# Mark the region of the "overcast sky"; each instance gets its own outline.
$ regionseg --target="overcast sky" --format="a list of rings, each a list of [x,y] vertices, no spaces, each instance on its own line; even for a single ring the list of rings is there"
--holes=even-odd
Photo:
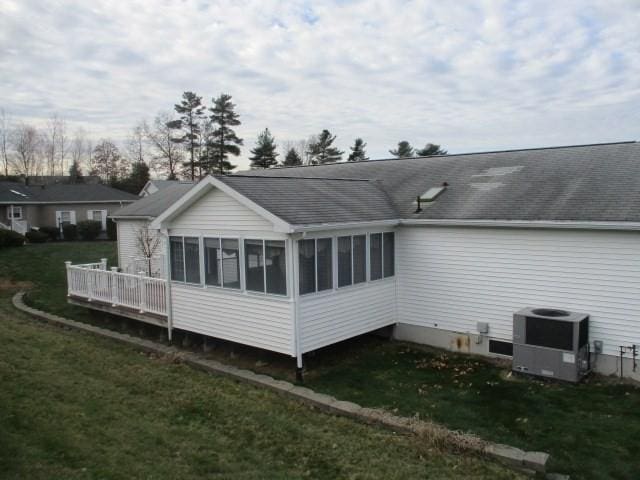
[[[123,138],[135,122],[172,108],[184,90],[193,90],[208,100],[223,92],[232,94],[243,123],[237,132],[245,139],[244,158],[260,130],[268,126],[278,140],[297,140],[327,128],[338,136],[337,145],[345,151],[358,135],[366,140],[371,158],[388,157],[388,149],[404,138],[416,146],[429,142],[440,143],[452,153],[485,150],[640,139],[640,0],[434,1],[221,1],[68,1],[0,0],[0,103],[14,119],[39,122],[57,111],[73,128],[83,126],[95,137]]]

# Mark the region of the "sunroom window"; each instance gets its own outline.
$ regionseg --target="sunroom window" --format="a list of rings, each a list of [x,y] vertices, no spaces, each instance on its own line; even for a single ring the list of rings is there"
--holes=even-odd
[[[370,234],[370,258],[371,280],[377,280],[385,277],[390,277],[395,275],[395,237],[394,232],[386,232],[384,233],[374,233]]]
[[[285,242],[280,240],[245,240],[245,260],[246,286],[247,290],[272,294],[286,295],[286,267]]]
[[[354,284],[361,283],[366,281],[366,235],[357,235],[355,236],[348,236],[338,237],[338,287],[342,287]]]
[[[179,281],[183,282],[185,277],[184,274],[184,247],[182,237],[170,237],[170,248],[171,270],[171,279],[175,281]]]
[[[320,238],[322,239],[303,240],[299,241],[299,268],[300,266],[299,290],[300,294],[304,294],[331,289],[333,288],[332,242],[332,238]]]

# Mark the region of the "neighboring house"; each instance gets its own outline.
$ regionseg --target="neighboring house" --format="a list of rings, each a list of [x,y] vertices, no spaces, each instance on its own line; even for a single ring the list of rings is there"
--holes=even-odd
[[[195,185],[191,182],[153,180],[147,183],[140,193],[141,199],[134,203],[116,211],[110,217],[117,223],[118,241],[118,263],[123,272],[134,273],[148,270],[148,262],[140,246],[140,238],[144,230],[148,230],[151,221],[172,205],[189,190]],[[162,237],[158,235],[159,243],[152,260],[151,275],[156,276],[164,276],[165,268],[164,260],[165,250],[165,244]],[[149,229],[149,235],[153,236],[158,233]]]
[[[165,295],[162,304],[141,293],[145,307],[166,316],[165,325],[295,356],[300,367],[304,353],[393,324],[395,338],[494,357],[508,353],[512,336],[512,314],[524,307],[556,307],[591,314],[590,339],[603,341],[603,353],[597,357],[596,368],[606,374],[616,371],[620,346],[640,345],[640,142],[619,143],[346,163],[252,171],[236,175],[206,178],[195,186],[170,187],[145,198],[113,215],[118,220],[120,259],[132,240],[123,230],[125,223],[144,222],[170,242],[164,244],[171,281],[153,280]],[[85,296],[79,282],[70,277],[71,299]],[[627,355],[625,373],[638,378]],[[489,322],[488,333],[478,333],[478,322]],[[81,267],[70,267],[70,275],[81,274]],[[113,302],[105,287],[105,303]]]
[[[15,230],[21,233],[26,233],[30,228],[51,227],[61,227],[65,224],[75,224],[79,221],[88,219],[102,222],[102,230],[106,230],[106,223],[108,215],[139,198],[137,196],[100,184],[64,184],[28,185],[18,182],[0,181],[0,228],[6,228]]]

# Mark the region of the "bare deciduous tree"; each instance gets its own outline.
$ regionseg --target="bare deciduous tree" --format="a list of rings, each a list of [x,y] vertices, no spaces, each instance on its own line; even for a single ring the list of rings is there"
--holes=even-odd
[[[5,109],[0,109],[0,156],[2,160],[4,173],[5,176],[8,176],[9,172],[9,147],[10,125],[10,121],[7,117]]]
[[[308,138],[309,139],[292,140],[288,140],[281,143],[283,152],[287,152],[292,149],[296,151],[300,157],[305,165],[310,163],[310,146],[318,141],[315,135]]]
[[[160,238],[150,229],[148,225],[139,228],[136,234],[136,241],[139,253],[145,260],[148,276],[152,276],[152,261],[160,247]]]
[[[179,144],[172,140],[172,130],[166,125],[173,120],[169,113],[161,112],[154,118],[152,126],[145,122],[144,127],[144,133],[151,148],[152,161],[151,165],[154,171],[166,175],[169,180],[178,179],[178,169],[184,158],[184,148]]]
[[[28,177],[37,173],[41,170],[40,151],[42,142],[41,135],[35,127],[22,123],[12,132],[11,139],[11,143],[16,153],[15,170],[19,173]]]
[[[125,144],[125,147],[131,163],[145,163],[145,159],[147,148],[145,134],[145,132],[148,128],[145,121],[141,121],[133,128],[128,137]]]

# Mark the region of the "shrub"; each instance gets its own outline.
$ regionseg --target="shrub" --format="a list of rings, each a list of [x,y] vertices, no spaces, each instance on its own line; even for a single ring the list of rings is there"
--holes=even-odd
[[[49,238],[51,241],[55,241],[59,239],[60,235],[60,228],[56,227],[49,226],[39,227],[39,231],[46,234]]]
[[[101,222],[92,220],[86,220],[78,222],[77,227],[77,232],[81,239],[89,241],[95,240],[99,235],[101,231]]]
[[[44,243],[48,241],[50,237],[47,233],[36,230],[32,230],[28,232],[27,232],[25,236],[29,243]]]
[[[0,229],[0,248],[5,248],[17,246],[22,246],[25,241],[25,237],[16,232],[9,230]]]
[[[63,234],[63,239],[67,241],[73,241],[77,239],[78,235],[78,230],[76,225],[71,224],[67,224],[62,226]]]
[[[117,226],[115,221],[110,218],[107,219],[106,228],[107,236],[109,240],[116,241],[117,239]]]

